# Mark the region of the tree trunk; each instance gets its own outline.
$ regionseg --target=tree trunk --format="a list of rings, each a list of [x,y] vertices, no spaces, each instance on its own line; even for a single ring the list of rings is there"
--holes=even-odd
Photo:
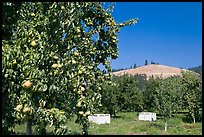
[[[46,123],[47,122],[43,121],[43,127],[44,128],[40,129],[40,134],[42,135],[46,135]]]
[[[165,131],[167,131],[167,122],[165,122]]]
[[[83,126],[83,135],[88,135],[88,127],[87,123],[84,123]]]
[[[193,117],[193,121],[195,124],[195,117]]]
[[[27,124],[26,127],[26,135],[32,135],[32,120],[28,120],[26,124]]]

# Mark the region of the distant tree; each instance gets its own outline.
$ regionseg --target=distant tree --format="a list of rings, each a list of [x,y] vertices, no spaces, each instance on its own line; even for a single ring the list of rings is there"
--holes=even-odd
[[[133,69],[134,67],[134,69],[137,68],[137,66],[135,62]]]
[[[151,61],[151,64],[157,64],[155,62]]]
[[[189,70],[199,73],[202,77],[202,65],[199,65],[201,66],[189,68],[188,70]]]
[[[119,76],[116,82],[119,86],[118,97],[118,105],[120,109],[120,111],[129,111],[127,112],[134,111],[142,111],[143,109],[143,96],[142,92],[138,87],[138,80],[134,80],[136,79],[132,76],[124,75],[120,77]]]
[[[158,87],[159,83],[159,79],[155,79],[150,77],[151,78],[147,81],[145,83],[144,98],[145,96],[144,105],[144,109],[148,111],[153,111],[157,110],[157,108],[154,99],[155,101],[157,93],[156,91],[156,87]]]
[[[101,101],[103,108],[102,106],[102,111],[105,111],[105,113],[109,113],[111,117],[116,117],[116,113],[118,110],[119,109],[118,104],[118,85],[115,85],[117,84],[113,82],[112,84],[108,85],[104,84],[102,90],[101,94],[102,96]]]
[[[145,65],[148,65],[148,63],[146,59],[145,61]]]
[[[131,64],[130,69],[132,69],[132,65]]]

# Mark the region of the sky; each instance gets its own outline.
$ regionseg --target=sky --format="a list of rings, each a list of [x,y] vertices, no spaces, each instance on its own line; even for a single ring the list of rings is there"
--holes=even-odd
[[[111,65],[112,69],[128,68],[132,65],[136,64],[138,66],[144,66],[146,59],[150,65],[151,61],[153,62],[174,67],[187,69],[191,67],[196,67],[202,64],[202,2],[116,2],[112,14],[116,22],[122,22],[128,20],[132,18],[139,18],[139,22],[132,26],[123,27],[118,35],[119,43],[118,41],[119,55],[116,60],[112,60]],[[110,2],[106,4],[110,4]]]

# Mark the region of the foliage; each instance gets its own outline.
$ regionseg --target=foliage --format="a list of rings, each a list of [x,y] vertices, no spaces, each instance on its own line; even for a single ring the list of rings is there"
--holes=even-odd
[[[9,130],[14,124],[32,121],[33,125],[37,125],[39,131],[44,131],[46,125],[53,126],[55,134],[64,134],[66,127],[63,126],[66,120],[72,115],[76,115],[80,120],[79,122],[84,130],[84,134],[88,134],[88,125],[87,116],[94,112],[97,99],[91,98],[98,98],[99,92],[103,81],[109,81],[111,76],[103,74],[111,71],[110,60],[118,58],[118,49],[117,44],[118,42],[117,35],[121,27],[137,23],[137,19],[131,19],[122,23],[117,23],[112,16],[109,9],[104,9],[103,3],[95,2],[91,3],[83,2],[43,2],[38,2],[34,3],[30,2],[15,3],[5,2],[3,5],[3,24],[2,57],[2,75],[3,113],[2,121],[4,134],[8,134]],[[104,72],[97,68],[101,64],[105,67]]]
[[[136,62],[133,67],[134,69],[137,68]]]
[[[115,83],[110,84],[112,85],[103,85],[101,93],[102,97],[101,99],[103,108],[102,111],[104,111],[114,117],[116,116],[116,113],[119,109],[118,102],[119,92],[119,88],[117,84]]]
[[[135,80],[133,76],[129,76],[125,75],[121,78],[124,80],[119,81],[119,99],[118,97],[120,107],[122,111],[133,111],[133,112],[137,111],[141,111],[143,108],[143,97],[142,92],[138,87],[138,81]]]
[[[184,108],[186,108],[189,112],[189,113],[190,120],[188,121],[192,122],[192,120],[195,124],[197,118],[199,117],[199,108],[201,107],[202,99],[202,81],[201,76],[193,72],[188,72],[188,71],[186,72],[182,72],[183,77],[182,78],[183,91],[184,95],[183,94]]]
[[[167,127],[167,122],[170,117],[172,117],[173,113],[174,112],[178,112],[182,107],[183,103],[182,98],[183,94],[181,86],[181,81],[179,77],[171,77],[169,78],[160,80],[159,83],[158,87],[156,87],[156,93],[157,93],[154,101],[158,111],[159,111],[159,115],[160,113],[163,117],[165,122],[165,131]]]
[[[157,92],[155,100],[156,104],[156,106],[161,113],[159,114],[163,114],[164,118],[170,118],[174,112],[180,111],[180,108],[181,110],[183,104],[182,99],[183,94],[182,93],[182,88],[180,87],[181,83],[181,81],[179,77],[172,77],[170,78],[164,79],[159,81],[159,84],[157,88],[156,87],[156,92]]]
[[[146,59],[145,61],[145,65],[148,65],[148,61]]]
[[[144,96],[144,110],[149,111],[155,111],[157,110],[156,101],[155,103],[157,93],[156,90],[157,86],[158,88],[159,83],[159,79],[150,78],[149,80],[145,82],[145,89],[143,94]]]
[[[2,39],[5,40],[10,40],[11,37],[13,32],[13,29],[16,27],[18,18],[19,18],[19,14],[15,11],[18,11],[21,7],[21,2],[3,2],[2,5]]]
[[[190,70],[200,74],[202,77],[202,65],[196,67],[192,67],[187,70]]]
[[[117,77],[119,76],[113,76],[112,83],[111,85],[103,85],[102,92],[101,91],[102,99],[102,105],[107,113],[109,113],[114,116],[116,116],[116,112],[119,111],[134,111],[132,112],[138,111],[142,111],[144,107],[144,99],[143,92],[145,84],[145,76],[139,75],[132,76],[124,75],[124,76]]]
[[[195,73],[189,73],[191,72],[186,73],[182,72],[184,76],[174,76],[164,79],[156,78],[150,78],[147,80],[145,75],[139,75],[131,76],[127,75],[119,76],[113,76],[113,80],[112,80],[115,85],[107,85],[103,86],[105,90],[102,90],[102,97],[104,100],[102,103],[103,107],[110,108],[116,112],[119,111],[126,111],[131,112],[146,111],[155,112],[163,117],[165,122],[175,114],[178,115],[178,112],[188,109],[189,117],[192,121],[195,116],[198,122],[200,119],[199,109],[201,108],[202,104],[202,82],[200,76]],[[118,114],[113,114],[116,115]]]

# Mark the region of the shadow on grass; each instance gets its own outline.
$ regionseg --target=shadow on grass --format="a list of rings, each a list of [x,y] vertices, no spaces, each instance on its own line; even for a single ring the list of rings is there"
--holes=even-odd
[[[81,133],[74,131],[70,132],[65,135],[81,135]]]
[[[185,117],[182,118],[182,121],[186,123],[193,123],[193,118],[191,117],[187,114],[186,113]],[[199,114],[196,118],[196,122],[202,122],[202,114]]]
[[[71,132],[70,131],[65,134],[65,135],[82,135],[79,132],[76,132],[76,131],[71,131]],[[54,132],[50,131],[49,132],[46,132],[46,134],[35,133],[31,135],[55,135]],[[21,134],[20,135],[26,135],[25,133]],[[16,134],[17,135],[17,134]],[[19,135],[19,134],[18,135]]]
[[[163,119],[163,116],[160,114],[156,114],[156,119],[159,119],[157,120],[162,119]]]
[[[116,115],[118,116],[115,115],[110,117],[113,118],[121,118],[121,116]]]
[[[163,129],[163,125],[156,123],[149,123],[151,124],[148,126],[158,128],[160,129]]]

